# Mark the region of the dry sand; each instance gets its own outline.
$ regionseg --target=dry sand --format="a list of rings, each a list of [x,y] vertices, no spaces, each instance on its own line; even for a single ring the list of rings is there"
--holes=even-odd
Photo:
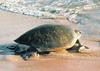
[[[77,24],[73,24],[64,19],[36,19],[30,16],[26,16],[18,14],[12,13],[1,11],[0,12],[0,50],[0,71],[100,71],[100,36],[99,38],[100,33],[99,29],[97,30],[98,29],[94,27],[93,24],[89,24],[92,22],[85,22],[87,23],[83,25]],[[82,32],[82,38],[80,40],[83,44],[89,47],[90,49],[85,51],[81,53],[73,53],[72,55],[68,56],[60,56],[52,55],[44,56],[40,56],[40,58],[33,58],[27,61],[22,60],[19,56],[17,56],[10,54],[10,51],[6,49],[6,46],[8,46],[12,44],[14,39],[15,39],[22,34],[28,30],[34,27],[42,24],[43,23],[49,23],[47,22],[57,23],[57,22],[64,25],[71,25],[71,27],[75,28],[79,28]],[[94,33],[89,33],[89,32],[93,32]],[[88,31],[86,30],[87,28],[88,30]],[[91,26],[92,28],[89,27]]]

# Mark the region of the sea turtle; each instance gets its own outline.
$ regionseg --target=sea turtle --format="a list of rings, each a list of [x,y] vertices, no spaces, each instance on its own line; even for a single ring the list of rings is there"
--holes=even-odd
[[[43,54],[51,52],[55,52],[65,50],[71,51],[69,50],[74,50],[78,52],[81,46],[82,46],[79,41],[78,39],[80,38],[81,34],[80,32],[76,30],[72,30],[70,27],[62,25],[46,24],[45,25],[41,25],[32,29],[29,31],[25,33],[15,40],[13,40],[17,43],[26,45],[31,46],[26,50],[21,51],[20,50],[19,47],[14,48],[12,49],[16,51],[15,52],[18,52],[21,56],[24,60],[26,60],[32,56],[33,54],[34,53]],[[77,44],[78,44],[78,46],[74,45]],[[20,51],[19,53],[18,51]]]

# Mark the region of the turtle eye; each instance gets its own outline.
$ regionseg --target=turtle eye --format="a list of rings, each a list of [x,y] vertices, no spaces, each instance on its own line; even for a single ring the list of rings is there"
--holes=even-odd
[[[79,33],[81,34],[80,30]]]
[[[82,33],[78,30],[75,30],[75,33],[81,34]]]
[[[75,33],[80,34],[82,33],[78,30],[75,30]]]
[[[81,34],[81,32],[79,31],[76,33]]]

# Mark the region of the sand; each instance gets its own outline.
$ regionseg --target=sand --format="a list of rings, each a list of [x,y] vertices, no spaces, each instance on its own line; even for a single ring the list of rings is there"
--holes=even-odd
[[[0,71],[100,71],[100,33],[99,29],[100,27],[94,26],[91,21],[91,20],[87,22],[86,20],[85,24],[74,24],[70,22],[69,22],[65,19],[38,19],[34,18],[31,16],[26,16],[18,14],[2,11],[0,11]],[[34,58],[34,57],[27,61],[24,61],[20,56],[12,55],[14,54],[9,51],[11,50],[6,49],[6,47],[16,43],[12,41],[28,30],[32,28],[42,24],[49,23],[49,22],[54,23],[59,23],[67,26],[68,25],[69,25],[74,28],[77,29],[77,28],[82,32],[82,36],[80,40],[83,44],[89,47],[90,49],[84,51],[80,53],[73,53],[70,55],[65,56],[51,55],[53,54],[46,56],[40,56],[40,58]],[[99,17],[96,17],[97,18],[100,20]],[[99,23],[98,26],[100,26]],[[90,15],[92,16],[91,14]]]

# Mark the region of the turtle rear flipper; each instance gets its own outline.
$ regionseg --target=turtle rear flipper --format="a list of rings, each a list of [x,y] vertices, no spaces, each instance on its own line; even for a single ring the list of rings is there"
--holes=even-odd
[[[38,52],[34,47],[34,49],[30,47],[30,48],[24,51],[20,52],[19,56],[20,55],[24,60],[27,60],[34,55],[35,57]]]
[[[20,53],[20,55],[24,60],[28,60],[32,55],[32,52],[26,51],[24,51]]]
[[[14,52],[15,55],[19,55],[21,52],[25,51],[25,49],[20,47],[17,45],[16,46],[8,47],[6,47],[10,50],[12,51],[10,52]]]
[[[19,45],[14,45],[10,47],[7,47],[7,49],[9,49],[12,53],[13,51],[15,55],[19,55],[19,54],[21,51],[19,47],[17,46]]]

